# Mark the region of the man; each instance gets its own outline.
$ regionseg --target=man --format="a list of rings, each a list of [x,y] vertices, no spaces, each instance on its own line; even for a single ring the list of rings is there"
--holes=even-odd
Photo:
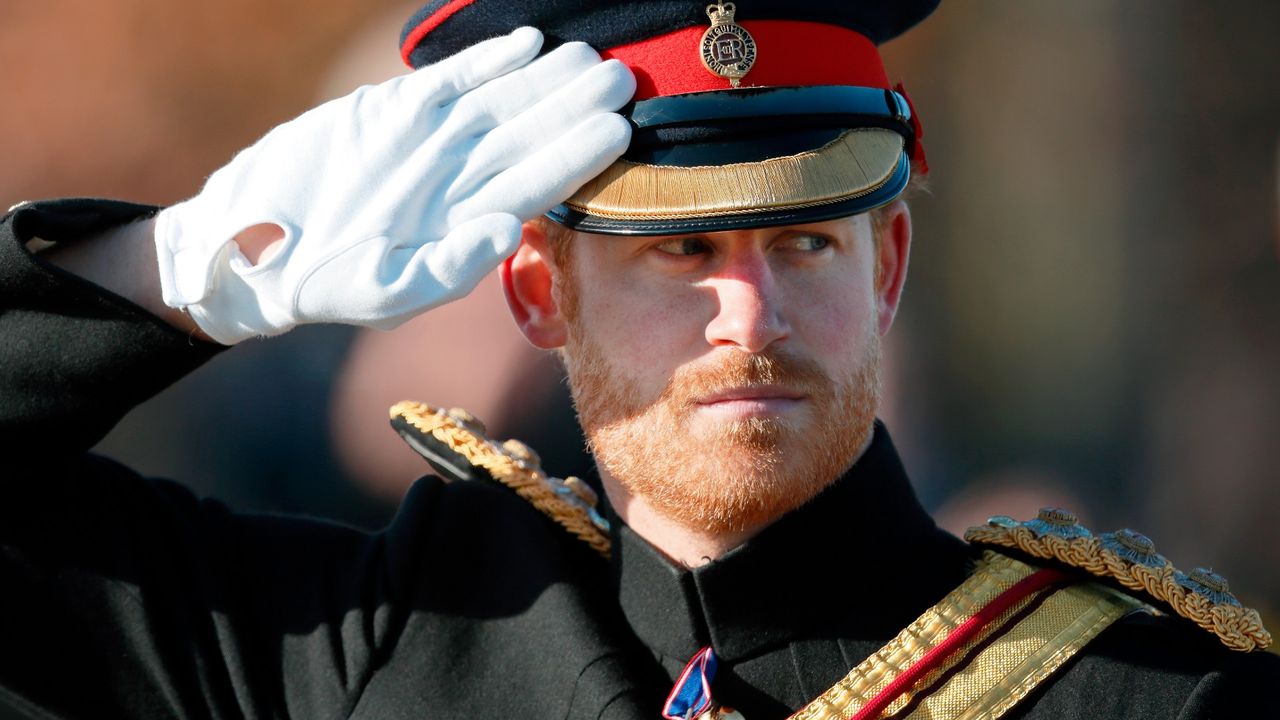
[[[1060,511],[1023,524],[997,520],[976,537],[1017,557],[972,547],[937,529],[917,503],[885,428],[876,424],[878,339],[890,330],[906,274],[912,226],[901,192],[924,165],[917,121],[904,95],[889,88],[875,48],[930,12],[931,1],[791,7],[792,3],[512,3],[430,2],[406,27],[403,51],[417,72],[325,105],[275,130],[212,176],[201,195],[167,210],[97,201],[38,202],[7,214],[0,251],[4,451],[12,466],[0,512],[3,637],[0,678],[8,706],[34,716],[557,717],[1011,717],[1215,717],[1254,711],[1278,668],[1268,655],[1232,653],[1185,620],[1148,614],[1143,603],[1167,601],[1169,614],[1212,615],[1224,640],[1260,645],[1264,635],[1212,574],[1178,574],[1134,533],[1092,537]],[[608,561],[501,487],[425,479],[413,486],[392,526],[375,536],[313,521],[239,516],[167,482],[151,481],[85,451],[128,409],[230,344],[314,321],[388,327],[467,292],[500,262],[511,313],[532,344],[561,352],[609,502]],[[1126,584],[1161,578],[1142,599],[1039,562],[1050,556]],[[543,54],[543,35],[558,39],[589,41],[611,59],[573,41]]]

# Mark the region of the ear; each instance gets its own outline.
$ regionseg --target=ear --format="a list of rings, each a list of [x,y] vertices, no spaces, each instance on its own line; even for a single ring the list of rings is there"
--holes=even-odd
[[[522,241],[517,251],[502,264],[500,273],[505,296],[516,324],[529,342],[540,349],[553,349],[564,345],[568,328],[555,302],[553,289],[556,275],[553,269],[550,252],[545,235],[534,223],[524,223]]]
[[[877,244],[877,300],[879,333],[884,336],[892,326],[900,301],[906,277],[910,251],[912,231],[911,217],[907,203],[898,199],[881,211],[887,214],[882,236]]]

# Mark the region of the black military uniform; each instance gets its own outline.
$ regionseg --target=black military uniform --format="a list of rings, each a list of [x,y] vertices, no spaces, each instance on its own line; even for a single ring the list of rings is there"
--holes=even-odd
[[[23,245],[32,237],[64,242],[147,213],[147,208],[106,202],[66,201],[25,207],[5,217],[0,233],[0,441],[6,462],[0,507],[0,699],[34,717],[449,717],[655,718],[676,672],[699,647],[711,644],[722,658],[715,691],[752,720],[780,719],[810,701],[963,579],[975,555],[967,545],[938,529],[918,505],[884,427],[878,426],[870,449],[848,474],[817,499],[715,563],[692,571],[676,568],[623,525],[616,529],[614,559],[605,561],[513,495],[494,487],[425,478],[414,485],[392,525],[376,535],[311,520],[236,515],[169,482],[149,480],[85,451],[130,408],[216,354],[128,303],[32,258]],[[1280,676],[1280,661],[1268,654],[1230,653],[1211,636],[1179,620],[1136,615],[1117,623],[1006,717],[1206,718],[1257,715]]]
[[[153,208],[101,201],[61,201],[22,206],[0,221],[0,454],[0,708],[36,717],[557,718],[657,718],[674,679],[689,658],[706,645],[720,657],[713,693],[749,720],[783,719],[821,694],[970,576],[980,553],[937,528],[918,503],[883,425],[858,463],[820,496],[717,561],[695,570],[680,569],[613,517],[612,558],[606,560],[502,487],[425,478],[412,487],[392,525],[375,535],[313,520],[237,515],[170,482],[150,480],[88,451],[126,411],[217,354],[118,297],[39,261],[26,241],[72,242],[151,213]],[[539,25],[554,39],[584,39],[631,64],[640,80],[632,148],[621,163],[551,214],[556,220],[596,232],[654,234],[800,223],[863,212],[896,198],[923,160],[916,118],[904,95],[889,89],[873,47],[927,15],[934,1],[801,5],[759,0],[754,17],[782,20],[746,26],[760,41],[732,22],[731,4],[647,3],[489,3],[432,1],[408,24],[402,50],[415,67],[520,24]],[[1135,613],[1115,623],[1003,717],[1207,718],[1257,715],[1280,676],[1275,656],[1229,652],[1210,635],[1180,620]],[[696,187],[680,187],[662,172],[729,164],[739,170],[782,158],[800,182],[770,185],[771,199],[735,196],[713,175]],[[669,190],[665,207],[634,207],[610,182],[637,174]],[[689,28],[705,69],[671,80],[657,75]],[[865,64],[809,62],[805,53],[857,47]],[[805,181],[814,163],[837,170],[823,186]],[[740,91],[709,92],[702,82],[743,84]]]

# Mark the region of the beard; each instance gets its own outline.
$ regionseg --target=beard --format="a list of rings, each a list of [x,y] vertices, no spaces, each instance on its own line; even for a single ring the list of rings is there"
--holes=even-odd
[[[726,533],[761,527],[812,499],[851,466],[870,438],[879,396],[879,335],[871,328],[865,341],[863,356],[848,377],[832,379],[814,360],[779,351],[755,353],[729,351],[710,360],[678,369],[657,397],[644,397],[637,380],[610,363],[602,351],[583,334],[576,318],[571,318],[563,357],[574,402],[591,451],[599,465],[633,497],[646,501],[658,512],[685,527],[699,532]],[[692,423],[699,400],[726,389],[769,384],[802,394],[808,410],[798,418],[774,416]]]

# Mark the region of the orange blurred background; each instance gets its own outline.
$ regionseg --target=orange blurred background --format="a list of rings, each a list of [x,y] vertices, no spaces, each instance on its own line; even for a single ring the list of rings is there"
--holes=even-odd
[[[1180,566],[1209,565],[1229,576],[1244,601],[1280,610],[1280,270],[1277,259],[1280,68],[1280,5],[1173,1],[1038,3],[951,0],[920,28],[883,48],[891,77],[904,79],[924,122],[934,191],[915,202],[916,245],[902,316],[888,342],[886,417],[925,502],[955,532],[996,512],[1025,517],[1043,503],[1067,504],[1098,531],[1126,525],[1144,531]],[[49,1],[11,4],[0,27],[0,76],[7,100],[0,122],[6,171],[0,174],[0,206],[48,196],[103,196],[166,204],[195,194],[206,176],[273,126],[326,99],[404,71],[397,54],[399,26],[415,5],[385,0],[225,0],[219,3]],[[530,438],[556,475],[587,470],[554,362],[523,345],[490,278],[473,297],[386,333],[308,327],[276,340],[240,345],[135,412],[99,448],[148,473],[178,477],[242,509],[320,513],[365,526],[381,523],[407,484],[427,469],[386,427],[386,406],[405,397],[470,408],[500,434]]]

